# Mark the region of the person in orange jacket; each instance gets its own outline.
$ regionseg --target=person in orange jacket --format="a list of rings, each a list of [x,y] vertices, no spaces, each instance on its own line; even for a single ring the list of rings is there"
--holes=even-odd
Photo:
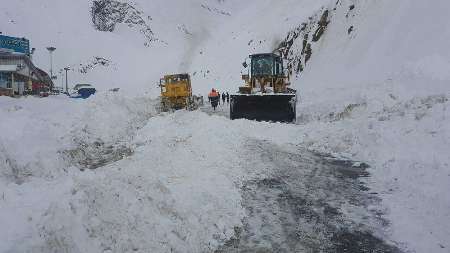
[[[218,92],[213,88],[210,93],[209,92],[208,98],[211,103],[211,104],[214,109],[215,112],[216,108],[218,105],[220,98]]]

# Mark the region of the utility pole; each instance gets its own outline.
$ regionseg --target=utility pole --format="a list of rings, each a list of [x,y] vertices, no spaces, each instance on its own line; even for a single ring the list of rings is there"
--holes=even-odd
[[[63,79],[64,81],[64,76],[63,69],[61,69],[60,68],[59,73],[61,77],[61,90],[63,93],[64,89],[64,83]]]
[[[50,75],[51,83],[53,83],[54,76],[53,75],[53,52],[57,49],[54,47],[48,47],[46,48],[49,52],[50,56]],[[53,87],[50,88],[53,89]]]
[[[28,68],[29,72],[28,73],[28,85],[27,89],[29,93],[32,93],[33,89],[31,88],[33,87],[32,84],[33,83],[31,78],[32,74],[31,68]],[[32,48],[29,56],[30,57],[30,61],[33,62],[33,56],[36,49],[37,48]]]
[[[66,80],[66,93],[69,94],[68,91],[68,77],[67,73],[70,69],[70,67],[65,67],[64,70],[65,70]]]

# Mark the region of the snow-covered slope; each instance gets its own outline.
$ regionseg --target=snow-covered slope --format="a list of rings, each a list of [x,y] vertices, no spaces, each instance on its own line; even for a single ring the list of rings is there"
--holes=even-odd
[[[450,203],[448,199],[450,170],[450,134],[448,109],[450,96],[449,76],[450,56],[446,43],[450,38],[449,22],[445,14],[450,7],[449,1],[433,1],[433,3],[421,1],[342,1],[332,13],[331,21],[321,41],[314,43],[312,56],[296,84],[302,98],[299,108],[301,120],[306,124],[315,121],[307,127],[311,142],[311,147],[341,153],[346,152],[372,164],[373,185],[385,200],[394,236],[400,241],[407,242],[409,248],[418,252],[445,252],[449,248],[442,243],[450,234],[447,221],[450,216]],[[349,35],[349,29],[353,25],[353,30]],[[354,4],[354,10],[349,9]]]
[[[77,83],[90,82],[101,90],[118,87],[131,94],[141,94],[150,90],[155,97],[158,91],[156,87],[160,77],[165,73],[187,72],[192,56],[198,43],[207,39],[214,31],[217,23],[225,22],[231,18],[228,12],[232,5],[224,1],[182,1],[178,0],[134,1],[91,1],[48,0],[44,1],[5,1],[0,12],[1,33],[13,36],[27,37],[37,50],[34,57],[35,62],[44,69],[49,70],[49,55],[45,47],[54,45],[57,49],[54,55],[55,72],[69,65],[74,70],[69,73],[70,87]],[[61,73],[56,85],[62,85],[65,80]],[[96,56],[107,60],[103,61],[97,60]]]
[[[324,10],[329,10],[329,28],[322,39],[312,45],[313,56],[296,87],[304,91],[311,87],[317,90],[317,83],[332,83],[333,87],[361,87],[361,83],[367,86],[375,82],[382,82],[394,77],[431,77],[442,81],[448,79],[448,62],[444,48],[449,34],[445,18],[447,2],[440,0],[431,5],[418,1],[375,1],[285,0],[281,2],[272,0],[254,1],[175,1],[64,1],[48,0],[43,3],[34,1],[8,1],[0,13],[3,34],[28,37],[37,49],[34,59],[42,68],[49,69],[49,56],[45,46],[53,45],[57,47],[55,54],[55,71],[70,65],[76,70],[69,77],[73,83],[88,81],[96,84],[100,88],[121,87],[134,94],[153,89],[153,95],[157,94],[154,85],[162,73],[183,72],[195,73],[195,89],[199,92],[204,92],[213,85],[223,90],[235,90],[240,81],[241,64],[250,53],[274,51],[290,32],[305,23],[311,23],[314,32],[316,23]],[[107,66],[96,64],[95,56],[108,59]],[[296,46],[301,48],[303,38],[299,37],[294,43],[294,55]],[[112,29],[99,29],[98,24],[103,22]],[[103,2],[116,4],[102,5]],[[430,68],[433,64],[441,67]],[[352,34],[347,33],[352,26]]]
[[[101,90],[117,87],[123,88],[119,94],[103,93],[89,101],[71,101],[63,98],[14,100],[0,97],[0,128],[5,134],[0,137],[1,192],[3,192],[0,223],[16,229],[0,231],[2,238],[8,238],[8,243],[0,243],[0,251],[50,251],[93,252],[113,250],[107,246],[114,230],[120,233],[119,251],[133,250],[137,247],[198,252],[211,250],[230,237],[242,217],[238,185],[249,172],[237,170],[246,158],[238,154],[245,136],[278,143],[300,145],[314,150],[367,162],[372,176],[367,182],[383,201],[385,218],[390,222],[390,235],[402,248],[415,252],[447,252],[449,248],[450,193],[450,117],[449,112],[450,52],[447,48],[450,40],[450,23],[446,17],[450,6],[449,1],[389,0],[202,0],[109,1],[116,9],[101,11],[107,18],[100,31],[93,25],[93,1],[42,0],[7,1],[0,10],[0,30],[4,34],[27,37],[37,49],[34,60],[47,70],[49,61],[45,46],[54,45],[56,69],[69,65],[77,70],[68,74],[72,82],[92,82]],[[241,121],[232,123],[200,113],[165,115],[154,118],[154,101],[148,98],[157,96],[156,82],[163,73],[188,72],[193,76],[194,92],[205,94],[212,86],[222,91],[234,91],[240,83],[241,64],[250,53],[282,50],[293,71],[292,82],[301,99],[298,105],[298,126],[289,126]],[[130,229],[153,234],[152,240],[139,234],[122,237]],[[211,156],[231,165],[223,170],[210,162]],[[127,213],[109,211],[116,204],[122,209],[132,206]],[[90,167],[102,167],[96,171],[82,173],[75,169]],[[105,221],[95,217],[98,211],[108,213]],[[182,162],[169,159],[170,153],[182,157]],[[126,196],[115,196],[113,191],[121,188]],[[99,64],[95,57],[106,58],[106,66]],[[148,219],[148,224],[136,223],[136,219]],[[96,209],[89,201],[102,201]],[[94,244],[78,245],[75,241],[87,241]],[[26,238],[33,238],[25,244],[16,243]],[[50,195],[37,198],[36,192]],[[99,235],[98,240],[88,240],[93,235]],[[149,192],[156,194],[145,201]],[[196,221],[205,218],[201,227]],[[317,37],[320,26],[324,33]],[[148,165],[156,171],[146,171]],[[194,195],[184,195],[189,189]],[[205,208],[193,211],[197,205]]]

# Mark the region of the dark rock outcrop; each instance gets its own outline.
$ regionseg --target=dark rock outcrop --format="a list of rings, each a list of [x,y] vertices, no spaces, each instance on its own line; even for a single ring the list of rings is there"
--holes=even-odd
[[[113,32],[118,24],[124,24],[131,28],[136,28],[140,33],[144,35],[146,41],[144,45],[148,46],[150,42],[158,41],[146,20],[146,19],[151,20],[150,16],[145,17],[145,14],[141,11],[135,8],[132,4],[113,0],[94,0],[91,9],[91,14],[93,25],[97,30],[105,32]]]

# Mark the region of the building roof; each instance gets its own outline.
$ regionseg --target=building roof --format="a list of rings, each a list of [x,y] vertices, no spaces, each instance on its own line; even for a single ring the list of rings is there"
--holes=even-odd
[[[49,85],[50,86],[54,86],[53,82],[48,74],[44,71],[33,64],[29,56],[25,54],[17,53],[4,52],[0,52],[0,59],[17,60],[23,60],[24,62],[30,69],[35,75],[38,80]]]

